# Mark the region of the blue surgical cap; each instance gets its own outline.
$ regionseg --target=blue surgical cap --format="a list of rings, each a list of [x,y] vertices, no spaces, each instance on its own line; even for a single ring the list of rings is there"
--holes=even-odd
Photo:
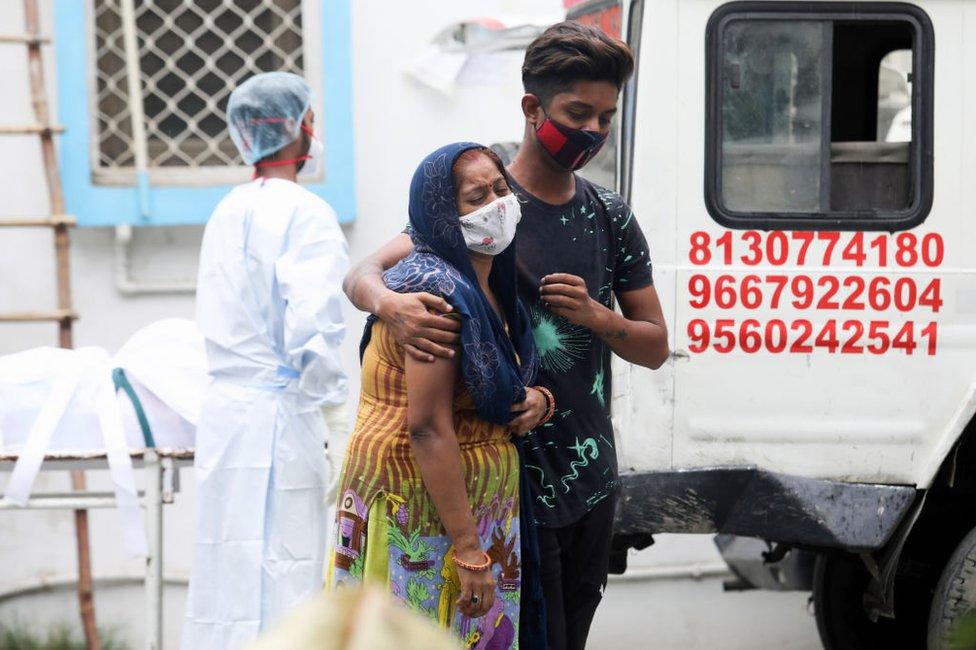
[[[284,72],[269,72],[255,75],[244,82],[231,93],[227,109],[227,120],[231,137],[246,164],[252,165],[263,158],[278,151],[298,138],[303,118],[311,103],[311,92],[308,83],[298,75]]]

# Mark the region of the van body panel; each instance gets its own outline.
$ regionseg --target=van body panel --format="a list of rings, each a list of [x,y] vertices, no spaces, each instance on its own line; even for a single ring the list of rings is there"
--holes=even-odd
[[[644,0],[637,74],[633,134],[630,170],[631,205],[649,241],[658,291],[676,355],[659,372],[619,367],[619,391],[614,404],[622,471],[662,473],[720,467],[753,467],[776,474],[838,482],[927,487],[976,409],[976,234],[968,219],[972,200],[966,192],[976,174],[973,119],[966,112],[976,101],[976,78],[957,62],[976,60],[976,37],[965,38],[966,26],[976,24],[976,6],[961,1],[939,0],[916,3],[930,18],[936,41],[934,84],[934,174],[932,207],[923,223],[905,232],[847,231],[833,234],[794,230],[731,230],[714,221],[705,206],[706,70],[706,24],[722,3],[711,0]],[[859,164],[857,146],[836,146],[838,164]],[[710,343],[703,350],[689,328],[708,328]],[[916,262],[903,265],[892,258],[903,244],[905,261],[916,255]],[[722,342],[732,341],[726,353],[715,350],[720,321]],[[902,347],[891,345],[911,321],[911,337],[901,336]],[[901,298],[885,301],[885,291],[898,289]],[[707,285],[712,296],[706,303],[698,290]],[[903,160],[890,151],[879,162]],[[775,307],[771,297],[778,288],[783,290]],[[865,257],[857,261],[856,238]],[[722,287],[727,298],[721,305],[717,297]],[[919,304],[928,289],[929,305]],[[923,241],[929,263],[922,262]],[[803,263],[798,250],[806,244]]]
[[[622,476],[622,494],[615,523],[615,534],[624,536],[642,533],[718,533],[747,537],[755,537],[805,547],[877,550],[888,542],[916,499],[917,490],[909,486],[851,483],[813,479],[745,467],[716,467],[670,472],[634,472]]]

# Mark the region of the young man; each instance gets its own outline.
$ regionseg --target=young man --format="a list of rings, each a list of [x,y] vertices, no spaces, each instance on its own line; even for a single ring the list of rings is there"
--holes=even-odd
[[[634,69],[629,47],[595,29],[572,21],[550,27],[528,47],[522,71],[525,94],[520,102],[526,122],[522,146],[508,170],[523,207],[517,242],[520,295],[532,312],[534,333],[542,364],[540,383],[554,392],[557,415],[546,425],[531,433],[528,464],[532,472],[550,649],[583,648],[606,582],[617,479],[617,464],[610,414],[610,352],[649,368],[659,368],[668,357],[667,331],[653,283],[647,243],[630,209],[616,193],[593,184],[574,173],[593,158],[607,138],[621,88]],[[427,294],[400,295],[385,289],[380,273],[411,251],[411,239],[403,233],[347,275],[345,291],[359,308],[373,312],[392,325],[398,340],[418,359],[454,355],[457,322],[438,314],[452,309],[443,299]],[[622,316],[613,310],[615,299],[620,305]]]

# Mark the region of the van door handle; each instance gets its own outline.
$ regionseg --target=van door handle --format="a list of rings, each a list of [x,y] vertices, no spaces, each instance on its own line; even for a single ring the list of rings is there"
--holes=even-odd
[[[690,355],[687,351],[680,349],[674,350],[668,355],[671,360],[684,359],[690,359]]]

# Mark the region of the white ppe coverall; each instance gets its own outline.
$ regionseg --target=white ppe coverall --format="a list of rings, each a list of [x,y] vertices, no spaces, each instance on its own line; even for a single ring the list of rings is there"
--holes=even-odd
[[[205,338],[211,382],[204,400],[197,430],[195,459],[196,499],[193,562],[182,645],[184,650],[238,648],[247,645],[291,607],[322,588],[327,524],[325,497],[328,473],[324,449],[326,429],[320,407],[345,403],[347,382],[340,363],[340,346],[344,333],[340,285],[348,266],[347,246],[331,206],[294,182],[281,179],[258,179],[233,189],[216,208],[207,225],[202,245],[197,296],[197,320]]]

